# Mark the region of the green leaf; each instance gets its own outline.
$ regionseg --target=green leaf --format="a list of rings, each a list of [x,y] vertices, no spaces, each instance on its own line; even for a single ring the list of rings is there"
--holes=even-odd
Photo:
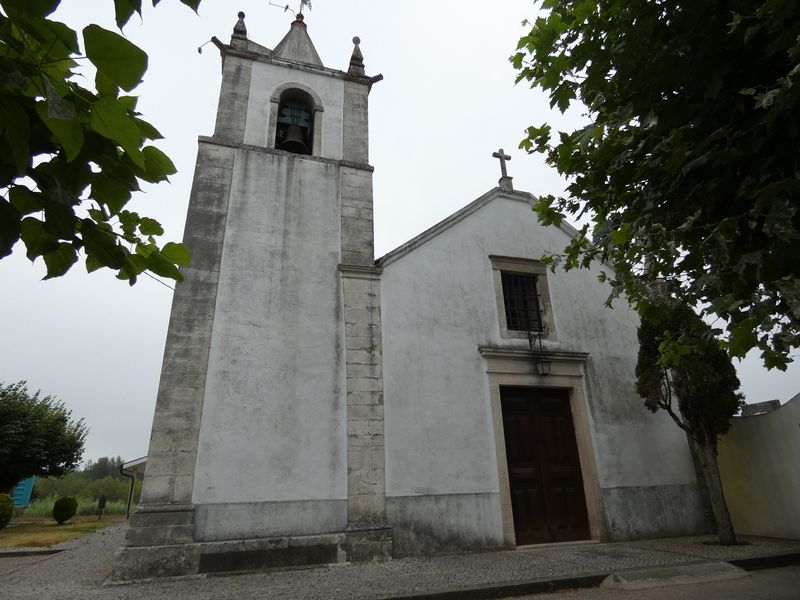
[[[26,19],[31,19],[45,17],[55,10],[61,0],[2,0],[2,6],[12,17],[17,16]]]
[[[629,240],[630,232],[630,223],[625,223],[620,229],[614,230],[610,232],[610,236],[613,243],[619,246],[623,245]]]
[[[43,279],[48,279],[61,276],[66,273],[73,264],[77,261],[78,257],[77,252],[71,244],[63,242],[59,244],[57,249],[47,254],[43,257],[47,268],[47,276]]]
[[[708,310],[713,313],[719,315],[723,315],[731,312],[743,304],[742,299],[736,299],[733,294],[727,294],[713,300],[709,305]]]
[[[96,173],[91,175],[91,186],[90,197],[94,199],[99,203],[108,207],[109,211],[112,215],[118,214],[131,198],[131,190],[126,186],[103,173]]]
[[[93,24],[86,27],[83,31],[86,53],[91,62],[110,79],[123,89],[130,92],[141,80],[147,68],[147,57],[146,53],[123,37]]]
[[[138,213],[129,211],[121,211],[118,216],[124,236],[129,239],[134,239],[135,237],[136,230],[140,222],[140,218]]]
[[[17,174],[23,176],[31,162],[30,149],[30,123],[27,113],[18,103],[5,97],[0,97],[0,142],[10,154]]]
[[[103,210],[99,209],[92,209],[87,209],[88,216],[96,222],[103,222],[109,220],[106,214]]]
[[[27,249],[26,255],[31,261],[37,257],[56,250],[59,243],[57,239],[45,230],[44,223],[32,217],[27,217],[21,221],[21,238],[25,244]]]
[[[116,83],[106,76],[104,72],[97,70],[95,78],[95,87],[99,96],[102,97],[111,97],[116,98],[119,92],[119,88]]]
[[[145,146],[142,151],[145,158],[145,170],[151,181],[158,181],[167,180],[169,175],[176,173],[177,171],[170,158],[160,150],[153,146]]]
[[[46,92],[46,114],[49,119],[74,119],[77,115],[74,104],[60,96],[48,77],[42,78]]]
[[[659,348],[660,357],[657,364],[667,367],[672,367],[679,364],[683,358],[691,353],[691,348],[677,340],[669,338],[659,344]]]
[[[142,140],[139,128],[123,104],[118,99],[111,97],[102,97],[94,103],[90,114],[90,124],[93,129],[105,137],[116,142],[125,149],[137,165],[144,168],[145,160],[139,149]]]
[[[573,14],[577,23],[581,23],[590,15],[594,13],[597,9],[597,3],[593,0],[585,0],[574,8]]]
[[[151,124],[139,118],[133,118],[139,127],[142,135],[145,139],[152,140],[163,139],[163,135]]]
[[[183,277],[179,269],[171,262],[165,258],[158,252],[151,252],[146,258],[147,268],[155,274],[178,281],[182,281]]]
[[[21,216],[19,211],[7,201],[0,196],[0,258],[7,256],[11,253],[12,248],[19,238],[21,229]]]
[[[76,32],[64,23],[50,20],[44,20],[43,25],[63,44],[67,51],[73,54],[77,54],[80,52],[80,48]]]
[[[37,113],[42,121],[53,134],[58,142],[63,148],[66,154],[67,162],[70,162],[77,157],[84,143],[84,136],[82,123],[77,116],[68,119],[58,118],[51,118],[49,115],[49,107],[43,102],[38,102],[36,106]]]
[[[138,101],[138,97],[132,96],[119,96],[118,101],[131,113],[135,113],[136,108]]]
[[[22,186],[14,186],[9,193],[9,198],[11,203],[17,210],[20,214],[25,215],[43,210],[44,204],[40,196],[27,188]]]
[[[45,221],[44,225],[47,232],[60,239],[74,239],[77,218],[72,207],[58,202],[49,202],[45,204]]]
[[[30,177],[35,181],[43,198],[50,202],[57,202],[68,206],[72,206],[80,203],[84,190],[88,186],[91,169],[87,161],[75,161],[67,164],[60,156],[56,156],[47,162],[42,162],[29,172]]]
[[[196,12],[201,2],[201,0],[181,0],[181,2],[191,8]],[[155,0],[154,2],[154,6],[156,5],[159,0]]]
[[[138,13],[141,17],[141,0],[114,0],[115,6],[115,14],[117,26],[121,29],[127,23],[134,12]]]
[[[69,58],[71,54],[78,54],[80,50],[76,32],[65,24],[59,22],[41,18],[35,18],[22,21],[17,20],[16,25],[38,41],[41,47],[36,49],[29,44],[33,40],[28,39],[27,50],[34,50],[42,63],[42,70],[61,81],[71,67],[75,66],[75,62]]]
[[[186,245],[181,243],[168,242],[164,246],[161,251],[162,256],[168,260],[180,266],[189,266],[191,257],[189,251]]]
[[[96,256],[92,254],[88,254],[85,261],[87,272],[91,273],[103,267],[103,265]]]
[[[4,56],[0,56],[0,74],[1,80],[0,88],[15,95],[23,95],[29,87],[29,80],[23,75],[19,69],[20,65]]]
[[[139,222],[139,230],[142,235],[149,236],[153,235],[158,236],[163,235],[164,231],[161,225],[156,220],[146,217],[142,217]]]
[[[121,268],[125,261],[125,253],[122,248],[118,245],[116,236],[109,232],[97,226],[94,222],[89,219],[83,219],[81,222],[81,234],[84,244],[84,248],[87,255],[93,255],[101,265],[117,269]]]
[[[728,343],[729,352],[732,356],[739,357],[743,357],[747,352],[758,344],[758,339],[755,328],[758,325],[754,319],[746,319],[733,327],[730,332],[731,334]]]
[[[145,257],[137,254],[131,254],[126,257],[126,271],[130,274],[135,276],[147,270],[147,261]]]

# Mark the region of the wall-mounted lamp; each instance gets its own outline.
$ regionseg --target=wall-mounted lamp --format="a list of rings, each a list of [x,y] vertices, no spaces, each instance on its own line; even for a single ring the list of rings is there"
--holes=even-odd
[[[529,342],[532,353],[537,374],[541,376],[546,376],[550,374],[552,361],[547,359],[543,349],[542,343],[543,331],[529,331]]]

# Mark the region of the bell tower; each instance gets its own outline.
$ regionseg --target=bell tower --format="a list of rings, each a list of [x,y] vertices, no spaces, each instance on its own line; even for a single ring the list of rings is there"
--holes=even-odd
[[[193,257],[174,295],[141,502],[130,523],[125,546],[118,555],[116,577],[126,579],[260,567],[382,559],[391,555],[391,533],[386,524],[383,400],[379,270],[374,266],[372,172],[368,156],[368,94],[382,76],[366,77],[358,37],[346,72],[325,67],[312,43],[302,14],[298,14],[285,37],[272,50],[249,40],[242,12],[228,44],[213,39],[222,56],[222,83],[214,134],[200,139],[184,239]]]

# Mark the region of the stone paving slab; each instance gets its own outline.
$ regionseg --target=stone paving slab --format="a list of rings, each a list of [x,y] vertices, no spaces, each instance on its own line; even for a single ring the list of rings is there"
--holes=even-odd
[[[139,600],[146,598],[156,600],[213,600],[252,598],[264,599],[333,600],[343,599],[362,600],[445,598],[497,598],[507,596],[515,589],[528,593],[567,581],[577,588],[583,576],[586,585],[596,585],[608,574],[620,571],[694,564],[704,561],[800,552],[800,541],[747,538],[749,546],[723,547],[705,544],[713,536],[605,544],[556,545],[539,548],[532,547],[514,551],[395,560],[390,562],[352,565],[334,565],[310,569],[221,576],[202,576],[119,585],[104,585],[111,571],[114,553],[124,539],[124,528],[113,526],[84,538],[63,544],[68,550],[0,575],[0,596],[24,600],[100,599]]]

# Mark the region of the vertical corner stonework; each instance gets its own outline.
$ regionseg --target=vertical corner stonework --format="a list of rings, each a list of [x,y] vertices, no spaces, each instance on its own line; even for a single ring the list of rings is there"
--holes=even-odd
[[[234,55],[224,56],[223,65],[222,80],[214,132],[214,138],[231,143],[242,143],[244,139],[245,128],[252,74],[252,61]]]
[[[368,162],[369,149],[368,144],[368,106],[369,84],[362,79],[356,80],[345,80],[344,85],[343,143],[343,158],[347,161],[364,164]]]
[[[349,561],[388,560],[391,556],[391,534],[386,519],[385,452],[381,334],[380,317],[380,270],[370,266],[340,265],[344,303],[345,346],[346,356],[347,448],[347,505],[348,525],[345,549]]]
[[[372,201],[372,168],[342,167],[341,190],[342,214],[340,271],[342,286],[345,338],[345,363],[347,418],[347,490],[348,524],[345,552],[349,561],[385,560],[391,558],[392,546],[391,533],[386,520],[385,458],[382,353],[380,308],[380,269],[374,266],[374,243]]]
[[[184,281],[178,284],[174,294],[148,454],[146,473],[139,507],[131,517],[124,547],[117,554],[114,578],[120,580],[179,575],[196,572],[197,558],[193,549],[195,520],[192,493],[211,335],[215,310],[219,272],[235,153],[233,148],[201,140],[199,147],[184,236],[192,257],[191,265],[183,270]]]

